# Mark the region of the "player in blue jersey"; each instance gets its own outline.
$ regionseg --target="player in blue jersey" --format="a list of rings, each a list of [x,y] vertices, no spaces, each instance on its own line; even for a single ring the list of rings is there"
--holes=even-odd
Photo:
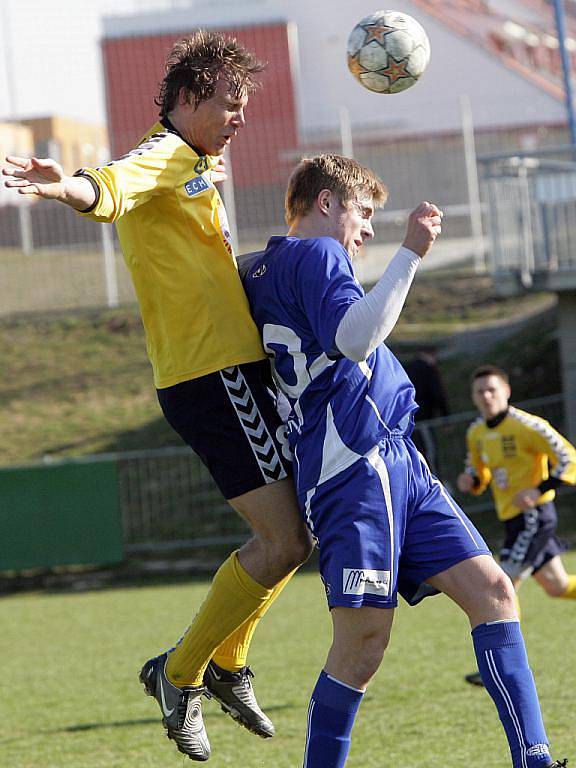
[[[320,567],[333,622],[333,642],[310,701],[304,768],[341,768],[346,762],[354,719],[367,685],[378,668],[389,639],[398,592],[412,605],[437,590],[446,593],[469,617],[476,656],[485,685],[495,703],[508,738],[514,768],[541,768],[562,765],[551,759],[537,695],[517,617],[513,589],[473,525],[428,468],[410,438],[416,406],[413,387],[397,360],[383,342],[394,326],[421,258],[425,256],[441,229],[441,211],[425,201],[410,215],[404,242],[373,289],[365,295],[354,275],[352,262],[363,242],[373,237],[372,218],[375,207],[383,205],[388,192],[376,175],[351,160],[333,154],[302,160],[291,177],[286,197],[287,237],[272,237],[265,251],[248,266],[243,279],[253,314],[273,364],[277,382],[292,407],[287,422],[300,508],[319,545]]]

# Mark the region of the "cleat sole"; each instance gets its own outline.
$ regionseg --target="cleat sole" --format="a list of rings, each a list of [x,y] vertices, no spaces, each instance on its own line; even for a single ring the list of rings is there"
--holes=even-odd
[[[243,719],[238,711],[218,698],[215,694],[211,692],[210,697],[216,700],[220,705],[222,711],[229,716],[236,722],[250,732],[264,739],[271,738],[274,734],[269,733],[257,728],[257,727]]]

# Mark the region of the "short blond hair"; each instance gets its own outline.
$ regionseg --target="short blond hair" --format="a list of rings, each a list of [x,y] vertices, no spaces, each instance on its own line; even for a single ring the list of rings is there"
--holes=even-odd
[[[376,208],[384,205],[388,196],[388,190],[381,180],[370,170],[352,159],[335,154],[322,154],[309,158],[303,158],[293,172],[290,178],[285,198],[285,216],[287,224],[291,226],[293,222],[311,211],[320,192],[324,189],[332,191],[343,205],[360,196],[370,196]]]

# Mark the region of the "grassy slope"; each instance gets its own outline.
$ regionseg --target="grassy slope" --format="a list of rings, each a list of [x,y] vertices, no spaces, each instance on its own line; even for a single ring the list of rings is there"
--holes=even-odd
[[[105,451],[109,448],[132,448],[163,445],[175,441],[172,432],[162,419],[152,384],[151,370],[146,357],[143,330],[135,309],[89,314],[59,315],[4,321],[0,326],[0,357],[3,363],[3,375],[0,385],[0,418],[4,425],[0,447],[0,463],[12,463],[37,458],[49,453],[57,456]]]
[[[136,678],[139,667],[147,657],[175,641],[207,587],[202,582],[191,585],[158,586],[75,594],[26,594],[0,599],[3,657],[11,659],[3,671],[3,689],[11,694],[0,697],[0,763],[11,768],[122,768],[181,765],[188,763],[163,736],[157,704],[143,695]],[[412,609],[401,604],[396,619],[391,645],[359,713],[348,768],[380,768],[384,765],[442,768],[448,764],[501,768],[511,763],[493,705],[484,691],[464,684],[462,676],[475,667],[468,627],[462,615],[445,597],[435,597]],[[330,628],[321,584],[316,574],[299,574],[257,631],[251,655],[260,702],[276,722],[277,737],[265,742],[234,725],[211,701],[205,704],[206,723],[213,746],[213,766],[293,768],[301,764],[308,698],[329,645]],[[576,685],[576,666],[566,661],[567,642],[576,634],[576,614],[573,603],[548,599],[532,582],[523,587],[523,624],[549,735],[557,757],[574,757],[573,714],[570,699]],[[572,571],[576,570],[576,554],[565,558]]]
[[[164,421],[155,397],[150,366],[146,358],[143,330],[135,308],[112,311],[27,317],[0,321],[0,357],[3,375],[0,379],[0,465],[35,460],[45,455],[62,456],[175,445],[181,443]],[[517,299],[500,300],[495,298],[489,279],[460,272],[424,274],[416,281],[391,343],[404,355],[421,340],[447,337],[462,330],[468,324],[509,318],[533,308],[546,297],[527,296]],[[490,358],[512,370],[515,400],[560,392],[554,322],[548,315],[544,323],[538,319],[520,336],[499,345]],[[470,409],[467,380],[469,373],[482,360],[470,353],[443,361],[442,368],[453,411]]]

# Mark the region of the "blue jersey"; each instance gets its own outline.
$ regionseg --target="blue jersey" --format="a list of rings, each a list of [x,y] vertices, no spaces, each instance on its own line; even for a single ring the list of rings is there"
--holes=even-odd
[[[366,453],[381,439],[396,431],[410,432],[412,426],[412,414],[417,408],[414,398],[414,388],[397,359],[383,343],[366,360],[357,363],[343,356],[336,347],[335,336],[339,323],[351,304],[363,297],[364,292],[354,275],[350,258],[342,245],[330,237],[303,239],[292,237],[272,237],[265,251],[251,263],[244,276],[244,285],[255,321],[262,336],[265,350],[271,356],[277,383],[290,402],[291,410],[288,420],[288,438],[293,452],[297,489],[300,494],[333,477]]]

